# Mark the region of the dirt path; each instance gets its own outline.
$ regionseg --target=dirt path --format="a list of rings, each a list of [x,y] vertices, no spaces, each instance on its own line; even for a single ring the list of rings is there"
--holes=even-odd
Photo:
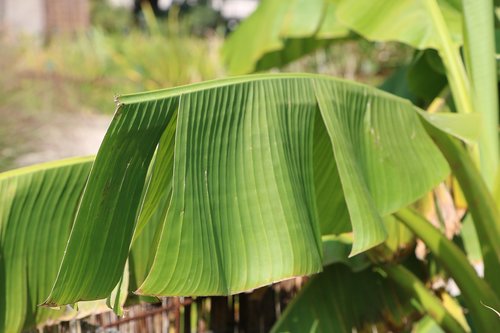
[[[96,154],[108,126],[111,120],[111,116],[100,115],[87,113],[45,113],[33,115],[19,114],[12,110],[0,110],[0,119],[5,120],[0,122],[0,171],[4,170],[63,158]]]

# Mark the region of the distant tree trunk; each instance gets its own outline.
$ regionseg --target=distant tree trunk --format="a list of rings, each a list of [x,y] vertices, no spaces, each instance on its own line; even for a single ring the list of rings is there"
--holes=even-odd
[[[161,11],[158,4],[159,0],[134,0],[134,15],[137,16],[141,11],[141,4],[146,2],[150,2],[149,3],[155,15],[158,16],[161,14]]]
[[[218,296],[210,297],[211,301],[210,326],[211,330],[215,333],[226,333],[233,332],[231,325],[233,321],[232,318],[233,314],[231,312],[228,301],[228,297]]]
[[[184,307],[184,333],[191,333],[191,304],[186,304]]]
[[[239,308],[240,328],[240,332],[249,333],[262,333],[269,332],[276,320],[276,314],[275,291],[270,287],[264,287],[259,289],[258,289],[251,293],[244,293],[239,295]]]

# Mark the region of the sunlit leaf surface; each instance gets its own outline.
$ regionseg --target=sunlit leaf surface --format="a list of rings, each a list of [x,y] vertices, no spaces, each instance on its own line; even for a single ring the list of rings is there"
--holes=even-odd
[[[264,75],[221,80],[167,90],[118,97],[117,111],[95,161],[75,222],[58,278],[46,304],[63,304],[106,297],[120,279],[138,219],[140,229],[159,219],[158,242],[151,268],[138,292],[151,295],[215,295],[235,293],[289,277],[319,272],[322,267],[320,231],[328,234],[340,223],[354,231],[354,244],[351,254],[359,253],[382,242],[386,233],[380,217],[412,202],[447,175],[448,170],[444,160],[424,131],[414,107],[408,102],[366,86],[317,75]],[[329,220],[327,214],[319,213],[317,207],[328,207],[345,221]],[[319,144],[328,153],[320,156],[314,153]],[[316,191],[322,175],[327,180],[321,191]],[[150,165],[156,150],[154,165]]]
[[[233,74],[243,74],[282,66],[325,45],[333,39],[349,37],[349,31],[353,31],[367,39],[377,41],[393,41],[402,42],[419,49],[435,48],[440,50],[444,47],[437,31],[438,28],[433,21],[424,0],[263,0],[255,12],[239,26],[226,42],[223,49],[223,54],[229,70]],[[462,44],[462,25],[461,4],[459,0],[438,0],[437,4],[446,22],[452,41],[457,47]]]
[[[337,11],[337,15],[342,23],[369,39],[379,41],[399,41],[420,49],[432,48],[437,49],[442,49],[443,45],[438,32],[439,28],[431,18],[430,9],[426,4],[427,0],[374,0],[370,1],[360,0],[341,0]],[[441,0],[437,2],[446,23],[446,27],[456,47],[462,43],[462,18],[460,1],[454,0]]]
[[[234,74],[243,74],[267,69],[284,65],[327,44],[328,40],[344,37],[350,32],[344,25],[340,24],[335,13],[338,0],[264,0],[250,17],[242,22],[238,28],[228,39],[223,49],[223,54],[230,72]]]
[[[29,328],[50,319],[54,319],[64,314],[64,310],[58,311],[36,306],[43,302],[49,293],[56,276],[70,232],[78,202],[92,164],[93,158],[78,158],[44,164],[7,172],[0,174],[0,332],[19,332],[24,327]]]

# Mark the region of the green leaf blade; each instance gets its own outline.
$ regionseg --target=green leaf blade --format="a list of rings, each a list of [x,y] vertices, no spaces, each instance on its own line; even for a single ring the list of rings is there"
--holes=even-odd
[[[361,0],[342,0],[338,6],[337,15],[344,24],[368,39],[380,41],[396,41],[405,43],[419,49],[425,49],[429,48],[442,49],[442,44],[435,23],[430,16],[425,1],[413,0],[386,1],[378,0],[368,2]],[[442,12],[455,45],[462,44],[461,23],[461,14],[459,9],[448,1],[437,1]]]
[[[60,271],[51,293],[44,305],[69,304],[81,301],[106,298],[121,278],[128,253],[135,224],[136,215],[148,166],[160,136],[175,110],[176,101],[172,99],[171,104],[146,103],[138,113],[137,106],[120,106],[117,111],[103,142],[97,157],[82,199]]]
[[[409,298],[401,293],[400,288],[369,268],[355,273],[343,264],[336,264],[325,267],[325,271],[313,277],[305,286],[288,306],[271,331],[274,333],[285,332],[351,332],[355,330],[369,329],[375,326],[379,329],[398,327],[403,325],[415,310],[410,305]]]
[[[327,81],[316,81],[316,93],[319,106],[332,143],[346,204],[348,208],[355,239],[351,256],[362,252],[384,241],[386,236],[380,215],[388,214],[411,203],[426,192],[432,184],[436,184],[445,177],[448,171],[444,166],[446,162],[433,145],[419,121],[412,105],[404,100],[380,93],[373,94],[373,90],[363,86],[352,87],[345,84],[329,85]],[[431,163],[424,164],[419,168],[414,168],[415,164],[420,164],[426,156],[436,156]],[[412,182],[415,176],[426,180],[422,182]],[[407,128],[410,132],[400,133],[402,128]],[[405,153],[412,150],[412,156]]]
[[[320,252],[317,245],[312,190],[312,163],[311,154],[313,122],[315,110],[311,92],[297,80],[288,80],[282,85],[271,81],[246,83],[241,86],[222,87],[209,94],[195,94],[183,97],[179,111],[178,132],[187,136],[176,138],[174,198],[182,198],[180,204],[173,204],[169,209],[158,253],[150,274],[139,292],[146,294],[185,294],[195,290],[199,295],[233,293],[273,282],[275,276],[290,277],[305,271],[316,272],[320,270]],[[180,264],[186,267],[175,280],[169,278]],[[289,100],[287,104],[277,105],[271,101],[276,99],[282,101]],[[217,106],[219,112],[207,112],[207,107]],[[208,237],[215,246],[203,242]],[[235,92],[239,89],[246,92],[240,96]],[[201,131],[196,130],[201,123],[205,125]],[[193,258],[202,258],[194,263]],[[250,245],[261,243],[258,247]],[[268,130],[259,132],[259,128]],[[204,279],[199,275],[204,272]]]
[[[77,205],[94,158],[75,158],[14,170],[0,174],[0,292],[2,300],[0,304],[0,332],[18,332],[25,328],[31,328],[48,320],[60,317],[65,312],[38,307],[48,294],[55,279],[70,231]]]
[[[374,246],[383,240],[385,232],[379,216],[416,200],[449,172],[442,157],[421,128],[415,108],[405,101],[365,86],[319,75],[292,74],[288,75],[264,75],[225,79],[166,90],[119,97],[120,106],[95,162],[59,275],[48,303],[62,304],[107,296],[120,279],[134,232],[140,237],[141,230],[153,222],[161,235],[155,235],[150,252],[155,255],[151,268],[138,292],[155,295],[217,295],[239,292],[293,276],[312,274],[321,270],[322,255],[320,234],[333,230],[349,231],[349,219],[353,225],[355,254]],[[330,173],[321,193],[332,193],[332,201],[317,198],[318,174]],[[343,220],[319,221],[327,215],[317,211],[331,203]],[[322,151],[330,151],[318,167],[314,148],[320,144]],[[377,145],[370,139],[371,127],[383,133]],[[374,104],[373,111],[366,112],[367,100]],[[387,144],[394,137],[398,138],[397,144]],[[417,174],[420,180],[416,185],[413,179]],[[154,150],[157,154],[150,168]]]

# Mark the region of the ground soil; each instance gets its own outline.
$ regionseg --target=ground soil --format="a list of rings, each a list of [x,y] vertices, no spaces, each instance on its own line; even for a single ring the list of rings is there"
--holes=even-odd
[[[108,126],[111,120],[111,116],[91,113],[77,112],[60,112],[56,113],[46,112],[31,114],[12,109],[0,109],[0,159],[0,171],[63,158],[96,154]]]

